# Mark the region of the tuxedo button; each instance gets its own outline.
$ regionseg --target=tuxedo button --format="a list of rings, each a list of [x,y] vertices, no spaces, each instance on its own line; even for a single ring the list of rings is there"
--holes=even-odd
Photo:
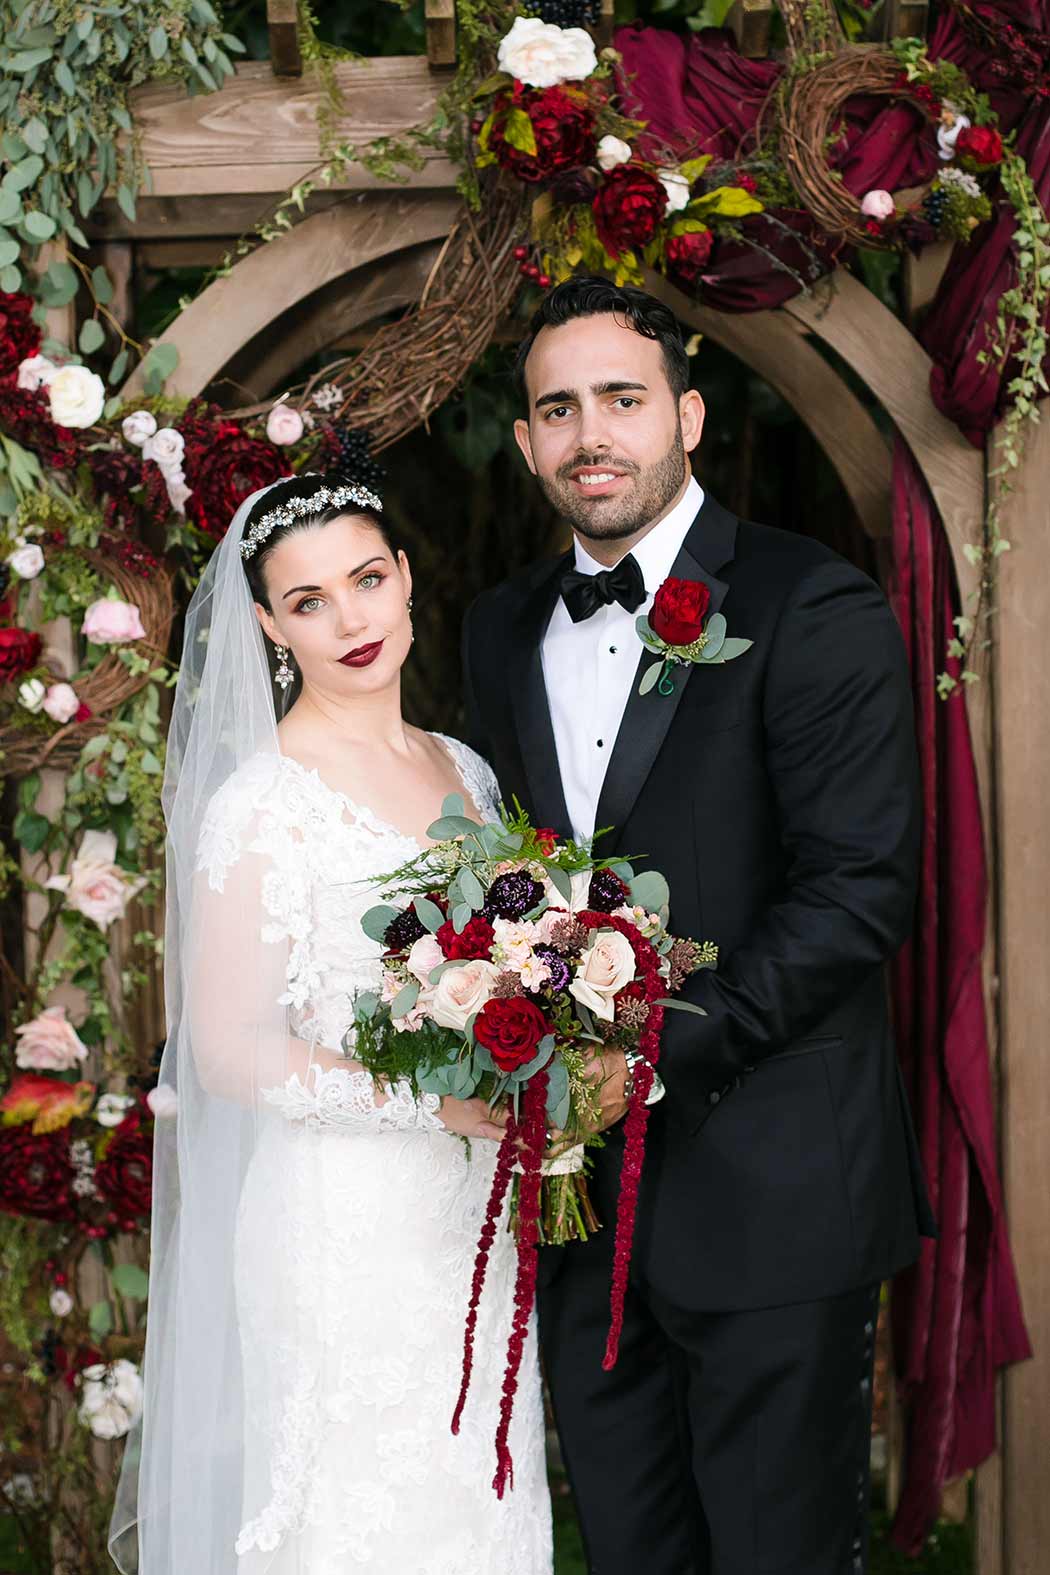
[[[709,1103],[713,1106],[719,1104],[722,1095],[717,1091],[712,1091],[709,1095]]]

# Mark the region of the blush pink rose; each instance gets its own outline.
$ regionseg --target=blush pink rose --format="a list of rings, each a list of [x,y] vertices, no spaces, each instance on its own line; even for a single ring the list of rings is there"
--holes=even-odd
[[[50,877],[46,884],[47,888],[63,891],[69,904],[103,929],[123,915],[128,902],[144,884],[143,879],[132,877],[115,863],[116,839],[112,833],[90,830],[85,833],[69,873]]]
[[[896,211],[893,197],[889,192],[881,189],[873,189],[864,196],[861,205],[861,211],[866,216],[880,221],[884,221],[892,217]]]
[[[59,682],[47,688],[42,704],[43,711],[56,722],[63,724],[73,719],[81,707],[79,698],[72,686],[64,682]]]
[[[482,960],[471,960],[446,970],[434,988],[431,1003],[431,1017],[439,1025],[461,1033],[467,1022],[490,998],[498,971],[492,963]]]
[[[428,985],[431,971],[446,960],[440,945],[433,934],[428,933],[415,941],[407,954],[406,963],[409,970],[422,985]]]
[[[96,644],[121,644],[144,638],[146,634],[138,607],[122,600],[105,598],[96,601],[89,606],[85,614],[82,627],[85,638]]]
[[[283,446],[296,443],[303,436],[304,424],[301,414],[291,406],[279,402],[269,412],[266,424],[266,436],[272,443]]]
[[[581,955],[576,975],[569,987],[569,993],[604,1021],[612,1021],[615,1013],[614,995],[635,977],[636,963],[633,950],[627,938],[620,931],[598,932],[590,945]]]
[[[31,1021],[15,1029],[17,1040],[16,1063],[20,1068],[58,1072],[70,1071],[87,1058],[88,1050],[67,1018],[65,1006],[48,1007]]]

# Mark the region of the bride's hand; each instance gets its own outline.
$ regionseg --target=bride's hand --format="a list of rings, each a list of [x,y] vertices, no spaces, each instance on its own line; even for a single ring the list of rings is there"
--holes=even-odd
[[[447,1131],[469,1139],[484,1138],[499,1142],[503,1136],[503,1128],[492,1118],[487,1101],[477,1097],[461,1100],[446,1095],[441,1101],[439,1116]]]

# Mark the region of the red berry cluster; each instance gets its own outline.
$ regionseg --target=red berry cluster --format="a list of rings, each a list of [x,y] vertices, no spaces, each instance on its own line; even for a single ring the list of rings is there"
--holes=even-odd
[[[904,72],[897,80],[896,87],[901,94],[921,104],[933,120],[940,120],[942,105],[933,90],[927,83],[910,81]]]
[[[537,263],[530,259],[530,249],[524,245],[519,245],[514,248],[513,253],[514,259],[519,263],[519,270],[522,276],[542,289],[549,289],[552,283],[550,276],[543,272]]]

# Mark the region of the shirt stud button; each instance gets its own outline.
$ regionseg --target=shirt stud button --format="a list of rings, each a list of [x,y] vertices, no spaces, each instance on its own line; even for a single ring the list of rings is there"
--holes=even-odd
[[[609,654],[617,654],[619,648],[615,645],[609,646]]]
[[[602,748],[603,746],[603,740],[598,738],[597,743],[597,747]]]

